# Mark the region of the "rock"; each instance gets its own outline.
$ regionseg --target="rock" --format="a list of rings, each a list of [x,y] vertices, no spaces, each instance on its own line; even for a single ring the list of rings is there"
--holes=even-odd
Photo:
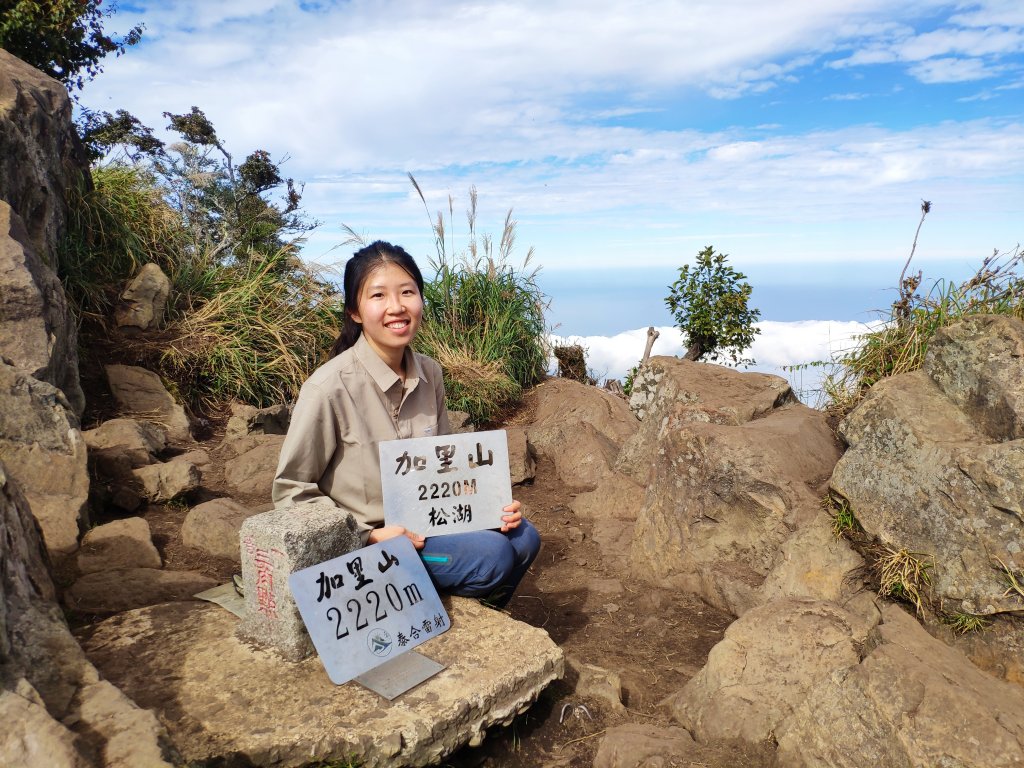
[[[78,579],[65,594],[65,601],[70,608],[81,613],[92,614],[110,614],[165,602],[187,600],[198,593],[218,585],[215,580],[194,571],[169,571],[146,568],[125,568],[87,574]]]
[[[149,525],[143,518],[133,517],[111,522],[92,529],[85,534],[76,556],[79,571],[83,574],[106,570],[125,568],[160,568],[162,563],[159,553],[153,544]]]
[[[598,388],[563,379],[551,379],[535,387],[533,391],[536,399],[536,410],[533,427],[541,429],[554,425],[569,424],[580,422],[592,424],[595,429],[619,446],[636,432],[638,422],[622,400]]]
[[[673,715],[697,740],[738,739],[751,743],[759,743],[770,739],[778,727],[801,703],[818,680],[855,665],[860,661],[856,645],[865,638],[855,636],[856,620],[838,606],[826,602],[784,599],[751,609],[728,628],[723,639],[711,651],[704,667],[668,702]]]
[[[71,409],[79,417],[84,409],[85,401],[78,378],[77,327],[68,307],[63,288],[55,273],[32,243],[21,219],[6,202],[0,201],[0,354],[22,372],[53,385],[63,392]],[[0,103],[0,127],[3,123],[3,108]],[[0,82],[0,101],[3,86]]]
[[[163,428],[171,440],[178,442],[189,442],[191,437],[189,420],[183,408],[175,402],[164,386],[157,374],[140,367],[123,365],[107,365],[105,369],[112,394],[123,412],[134,418],[153,423]]]
[[[72,185],[81,183],[91,187],[87,159],[72,121],[72,105],[65,86],[5,51],[0,50],[0,200],[6,201],[25,222],[33,250],[52,265],[66,231],[68,193]]]
[[[623,701],[622,682],[618,673],[584,662],[580,659],[570,656],[565,659],[567,668],[576,679],[574,691],[578,696],[604,703],[610,707],[611,711],[625,713],[625,707]]]
[[[533,424],[526,430],[529,445],[536,457],[546,457],[553,463],[559,480],[570,490],[591,490],[610,472],[623,442],[635,432],[637,424],[624,401],[598,388],[565,379],[552,379],[536,387],[533,392],[536,399],[536,415]]]
[[[187,546],[197,548],[212,556],[228,558],[240,563],[240,540],[239,536],[242,524],[246,519],[257,512],[229,498],[222,498],[206,502],[193,508],[188,512],[181,530],[182,542]]]
[[[462,411],[448,411],[449,424],[450,430],[452,434],[463,433],[470,433],[475,431],[475,427],[470,421],[470,417],[469,413]]]
[[[169,768],[183,764],[180,758],[168,745],[168,734],[151,710],[140,709],[117,688],[103,679],[84,689],[79,699],[79,716],[91,726],[82,735],[82,740],[91,744],[96,754],[102,754],[103,768]]]
[[[924,370],[883,380],[874,386],[861,404],[840,424],[840,433],[850,447],[837,465],[831,481],[833,489],[847,500],[866,533],[891,550],[913,552],[930,564],[930,597],[946,611],[982,615],[1021,610],[1021,600],[1006,592],[997,558],[1014,571],[1024,570],[1024,520],[1018,512],[1024,481],[1024,440],[995,441],[979,428],[986,420],[958,409]]]
[[[964,634],[956,633],[946,623],[928,627],[929,632],[967,657],[975,666],[999,679],[1024,686],[1024,622],[1017,616],[998,613],[982,631],[972,631]]]
[[[291,405],[276,405],[261,409],[244,403],[235,402],[231,403],[231,414],[225,431],[224,440],[230,441],[252,434],[267,434],[286,435],[290,423],[291,411]]]
[[[202,469],[211,463],[211,458],[207,451],[199,449],[195,449],[184,453],[174,459],[190,463]]]
[[[648,393],[640,431],[623,447],[615,468],[647,489],[635,523],[631,554],[631,571],[639,578],[696,593],[716,607],[738,615],[763,601],[760,590],[768,575],[784,561],[783,546],[796,530],[825,516],[819,503],[840,451],[822,413],[793,402],[788,387],[777,377],[739,372],[717,366],[654,357],[643,374],[658,385]],[[742,405],[738,393],[752,401]]]
[[[164,311],[171,287],[170,281],[156,263],[146,263],[141,268],[122,293],[118,305],[115,309],[115,322],[118,327],[128,330],[144,331],[161,327]]]
[[[447,667],[441,673],[389,703],[353,682],[339,688],[331,683],[318,657],[292,664],[271,651],[252,648],[233,637],[237,618],[220,607],[204,603],[171,603],[128,612],[100,622],[82,635],[83,648],[105,677],[142,705],[153,708],[168,729],[185,762],[192,764],[225,764],[242,754],[250,765],[296,766],[350,760],[366,766],[421,766],[435,763],[469,741],[481,739],[485,730],[526,710],[544,688],[562,674],[562,653],[545,633],[467,599],[451,598],[448,610],[453,628],[416,649]],[[494,648],[516,648],[517,664],[512,664]]]
[[[976,768],[1024,764],[1024,689],[984,674],[957,652],[927,634],[913,618],[892,604],[883,608],[883,621],[868,638],[867,654],[860,664],[837,670],[830,676],[817,682],[778,730],[778,764],[800,768],[812,766],[958,766]]]
[[[778,563],[769,574],[760,588],[760,601],[765,602],[786,597],[800,597],[843,604],[865,589],[862,580],[854,577],[865,565],[863,558],[852,549],[846,539],[835,537],[827,515],[818,515],[786,540],[780,548]]]
[[[234,492],[269,499],[284,437],[280,435],[253,435],[245,441],[237,441],[235,444],[240,452],[235,458],[225,462],[224,472],[227,485]]]
[[[1018,440],[1024,438],[1024,322],[1014,317],[994,315],[974,315],[966,318],[954,325],[938,330],[929,344],[924,369],[939,388],[966,415],[973,425],[994,441]]]
[[[505,428],[507,436],[510,470],[511,484],[516,485],[534,481],[536,465],[535,459],[528,445],[526,430],[521,427],[510,426]]]
[[[167,438],[163,430],[151,423],[125,418],[116,418],[105,422],[97,428],[83,432],[83,436],[90,451],[109,450],[117,449],[116,453],[126,454],[133,468],[153,463],[157,455],[164,451],[167,446]]]
[[[267,512],[247,518],[240,532],[241,573],[245,598],[245,615],[237,630],[238,637],[261,647],[272,647],[288,660],[298,661],[316,653],[288,584],[289,577],[292,573],[359,549],[361,542],[354,516],[326,501],[315,501]]]
[[[169,737],[151,714],[140,711],[130,700],[110,689],[110,683],[102,682],[68,629],[56,600],[40,535],[24,497],[0,461],[0,566],[0,664],[3,668],[0,695],[0,764],[15,766],[91,766],[95,755],[104,755],[103,767],[169,768],[173,764],[180,764],[166,747]]]
[[[8,205],[20,219],[27,237],[16,237],[15,251],[29,251],[21,257],[11,251],[7,242],[0,249],[0,317],[13,320],[15,328],[0,320],[0,354],[13,361],[15,366],[61,389],[76,416],[81,416],[85,401],[78,379],[76,326],[67,308],[63,290],[53,273],[66,232],[68,192],[73,184],[91,185],[87,159],[72,122],[70,101],[65,87],[5,51],[0,51],[0,202],[0,241],[6,241],[11,228]],[[9,257],[19,258],[35,258],[28,281],[20,270],[10,271]],[[33,319],[14,311],[14,305],[26,310],[34,304]]]
[[[797,400],[786,380],[778,376],[758,373],[740,373],[730,368],[676,358],[658,356],[650,359],[635,375],[628,405],[640,421],[646,421],[655,427],[658,419],[663,417],[667,408],[677,413],[688,407],[693,421],[738,425],[757,419],[782,406]]]
[[[544,456],[552,461],[557,476],[567,489],[581,491],[594,489],[604,477],[610,474],[620,447],[592,424],[585,422],[570,422],[542,428],[531,427],[528,432],[529,444],[538,456]],[[596,392],[601,392],[593,387],[587,387]]]
[[[602,551],[604,561],[616,570],[628,568],[635,521],[644,499],[645,489],[627,476],[614,472],[601,480],[593,491],[579,494],[571,502],[571,509],[580,518],[589,519],[591,523],[591,537]]]
[[[608,729],[601,741],[594,759],[593,768],[666,768],[673,765],[699,765],[703,763],[691,761],[678,762],[694,756],[699,747],[687,731],[677,727],[662,727],[644,724],[628,724]]]
[[[89,483],[86,446],[78,428],[79,424],[62,392],[50,384],[39,381],[0,361],[0,453],[7,467],[7,473],[19,483],[43,532],[47,548],[53,553],[72,553],[78,546],[79,523],[86,523]]]
[[[21,768],[88,768],[88,763],[75,747],[75,734],[51,717],[42,703],[24,697],[10,690],[0,690],[0,722],[4,722],[4,727],[0,732],[0,765]]]
[[[202,475],[199,469],[189,462],[181,459],[176,459],[168,462],[152,464],[132,470],[132,474],[141,485],[144,497],[152,501],[164,501],[173,499],[194,490],[199,487]]]

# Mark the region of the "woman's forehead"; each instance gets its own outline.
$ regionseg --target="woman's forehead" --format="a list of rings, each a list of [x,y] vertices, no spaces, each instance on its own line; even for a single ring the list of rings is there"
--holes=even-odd
[[[387,284],[416,284],[415,279],[399,265],[392,262],[386,262],[376,267],[370,271],[365,280],[363,285],[364,289],[375,287],[381,287]]]

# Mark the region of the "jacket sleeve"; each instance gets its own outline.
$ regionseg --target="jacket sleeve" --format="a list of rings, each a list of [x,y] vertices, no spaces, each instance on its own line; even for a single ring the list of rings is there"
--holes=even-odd
[[[302,387],[293,411],[288,431],[280,453],[279,461],[272,489],[272,498],[276,509],[316,500],[337,504],[321,490],[319,483],[338,447],[338,436],[340,432],[337,415],[326,392],[319,387],[308,382]]]

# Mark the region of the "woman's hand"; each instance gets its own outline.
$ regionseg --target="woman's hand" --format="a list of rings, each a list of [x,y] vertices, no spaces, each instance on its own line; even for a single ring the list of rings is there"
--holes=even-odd
[[[500,530],[505,533],[518,527],[522,519],[522,514],[520,511],[521,504],[518,500],[513,500],[512,504],[504,507],[503,512],[507,513],[502,516],[503,523]]]
[[[401,536],[406,536],[413,544],[417,550],[424,548],[425,538],[398,525],[389,525],[371,530],[367,540],[368,545],[377,543]]]

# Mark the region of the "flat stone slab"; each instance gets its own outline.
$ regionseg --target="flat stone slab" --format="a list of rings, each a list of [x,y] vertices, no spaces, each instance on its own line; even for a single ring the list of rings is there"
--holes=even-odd
[[[298,766],[353,759],[365,768],[430,765],[467,743],[479,743],[488,727],[506,723],[529,707],[546,686],[563,675],[563,654],[547,633],[464,598],[445,598],[452,629],[416,649],[448,668],[391,703],[353,682],[340,686],[332,685],[318,657],[289,663],[273,651],[251,647],[234,637],[238,619],[218,606],[195,602],[169,603],[122,613],[77,632],[86,654],[100,672],[140,706],[153,709],[187,762],[201,764]]]

